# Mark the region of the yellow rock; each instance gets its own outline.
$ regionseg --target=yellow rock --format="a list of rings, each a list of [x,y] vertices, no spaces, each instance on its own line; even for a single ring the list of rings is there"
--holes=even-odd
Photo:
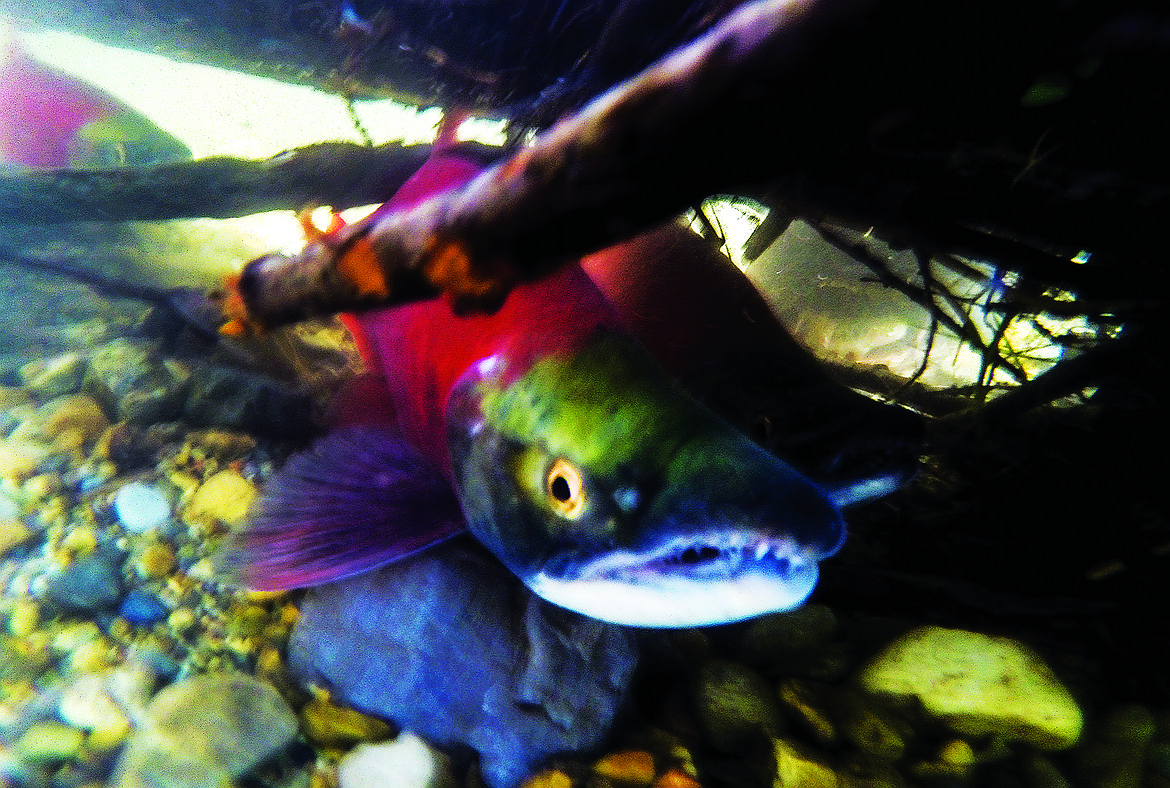
[[[16,439],[11,437],[0,443],[0,477],[7,478],[22,479],[32,474],[40,462],[44,460],[50,453],[50,447],[40,442],[29,439]]]
[[[46,416],[44,431],[49,438],[56,438],[68,430],[78,430],[83,442],[89,442],[97,440],[110,424],[98,402],[88,395],[79,394],[55,398],[42,406],[42,413]]]
[[[23,492],[31,498],[37,500],[44,499],[59,492],[61,488],[61,480],[56,474],[39,474],[26,480],[23,485]]]
[[[30,762],[40,764],[58,763],[74,756],[80,749],[85,738],[82,732],[64,724],[46,721],[33,724],[15,744],[13,749],[18,757]]]
[[[183,495],[189,495],[195,492],[198,488],[200,484],[199,478],[189,473],[177,470],[172,470],[167,473],[168,479],[181,491]]]
[[[97,532],[91,526],[82,526],[73,529],[65,536],[61,543],[61,547],[75,554],[86,555],[90,553],[97,547]]]
[[[71,655],[69,661],[70,667],[77,673],[97,673],[110,667],[113,663],[110,652],[111,644],[103,637],[99,637],[78,646]]]
[[[18,599],[14,605],[9,616],[9,629],[16,637],[26,637],[35,631],[40,621],[40,609],[37,603],[28,599]]]
[[[139,576],[148,579],[156,579],[164,577],[172,571],[176,564],[176,559],[172,548],[164,542],[155,542],[145,548],[135,563],[135,569]]]
[[[837,775],[831,768],[808,757],[784,740],[773,739],[777,771],[773,784],[774,788],[837,788],[841,783]]]
[[[602,758],[593,767],[596,773],[611,780],[642,785],[649,785],[654,779],[656,772],[654,761],[650,753],[639,750],[634,750],[609,755]]]
[[[197,617],[194,611],[189,608],[181,607],[173,611],[168,618],[168,625],[174,633],[182,634],[191,629],[197,622]]]
[[[229,459],[242,457],[255,448],[257,442],[251,436],[219,429],[208,429],[192,433],[190,442],[193,455],[197,448],[203,453],[212,455],[216,457]]]
[[[86,434],[84,430],[78,427],[70,427],[63,430],[53,439],[52,446],[54,452],[61,454],[66,454],[80,451],[84,446],[86,442]]]
[[[23,522],[13,519],[0,520],[0,555],[4,554],[13,548],[29,539],[34,533]]]
[[[113,725],[105,727],[96,728],[92,730],[86,740],[87,748],[95,752],[105,752],[110,751],[119,746],[124,742],[131,729],[128,719],[124,724]]]
[[[1077,742],[1083,725],[1082,712],[1069,692],[1038,656],[1013,639],[991,637],[978,633],[934,627],[921,627],[897,639],[860,671],[858,682],[865,691],[893,699],[921,703],[926,712],[960,734],[979,736],[991,734],[1006,740],[1022,740],[1042,749],[1063,749]]]
[[[678,768],[671,768],[654,782],[654,788],[703,788],[698,780],[684,771]]]
[[[234,525],[243,521],[249,508],[258,495],[258,491],[255,485],[233,470],[228,469],[217,472],[201,484],[191,497],[184,510],[183,520],[190,525],[202,523],[209,520]]]
[[[52,648],[56,653],[64,655],[75,651],[86,643],[102,638],[102,633],[96,624],[90,621],[83,621],[66,624],[52,636]]]
[[[392,730],[386,722],[364,714],[353,709],[335,704],[325,696],[319,696],[310,701],[301,710],[299,715],[303,731],[308,738],[321,745],[351,745],[358,742],[383,740],[391,735]]]
[[[62,496],[56,496],[43,504],[37,513],[37,517],[41,523],[51,526],[62,526],[67,521],[70,507],[68,500]]]
[[[547,770],[534,775],[523,783],[522,788],[572,788],[572,780],[565,772],[558,770]]]

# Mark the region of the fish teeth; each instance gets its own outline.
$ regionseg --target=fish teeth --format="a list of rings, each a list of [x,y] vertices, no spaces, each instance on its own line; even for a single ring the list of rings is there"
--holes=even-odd
[[[787,544],[782,544],[775,547],[772,551],[774,558],[778,561],[788,563],[790,566],[795,567],[803,565],[805,561],[802,557]]]
[[[756,546],[755,553],[755,560],[760,561],[770,552],[770,548],[767,542],[761,542]]]

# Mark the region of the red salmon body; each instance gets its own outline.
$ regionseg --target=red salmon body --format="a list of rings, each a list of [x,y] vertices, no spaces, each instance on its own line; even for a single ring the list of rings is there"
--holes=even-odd
[[[117,105],[108,97],[77,79],[38,63],[28,56],[20,46],[14,31],[0,19],[0,162],[15,163],[35,168],[64,167],[70,163],[69,147],[82,127],[117,110]]]
[[[920,427],[915,415],[878,404],[832,381],[784,331],[747,279],[711,246],[680,225],[668,224],[513,289],[496,313],[457,315],[446,297],[359,313],[347,320],[379,385],[358,387],[364,419],[351,408],[345,423],[280,470],[244,532],[234,535],[226,563],[253,588],[284,588],[311,585],[373,569],[467,529],[531,589],[549,601],[603,620],[637,626],[695,626],[732,621],[801,604],[816,584],[818,562],[836,551],[845,533],[838,507],[886,493],[910,475]],[[439,143],[433,156],[380,212],[399,211],[474,177],[482,166]]]

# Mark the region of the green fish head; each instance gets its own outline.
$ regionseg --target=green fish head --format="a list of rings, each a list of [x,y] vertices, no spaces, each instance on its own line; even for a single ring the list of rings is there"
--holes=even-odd
[[[466,372],[452,393],[447,412],[452,468],[470,530],[537,594],[550,601],[592,617],[630,626],[679,627],[726,623],[800,605],[816,585],[818,561],[838,549],[845,531],[838,511],[822,491],[792,467],[746,438],[686,394],[637,343],[619,334],[603,330],[575,352],[545,356],[534,363],[514,364],[503,354],[483,359]]]

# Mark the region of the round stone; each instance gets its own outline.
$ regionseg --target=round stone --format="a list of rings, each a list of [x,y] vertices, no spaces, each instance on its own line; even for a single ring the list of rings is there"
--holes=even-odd
[[[132,482],[120,488],[114,496],[113,511],[119,522],[127,531],[139,533],[164,526],[171,515],[171,505],[166,496],[153,485],[141,482]]]

